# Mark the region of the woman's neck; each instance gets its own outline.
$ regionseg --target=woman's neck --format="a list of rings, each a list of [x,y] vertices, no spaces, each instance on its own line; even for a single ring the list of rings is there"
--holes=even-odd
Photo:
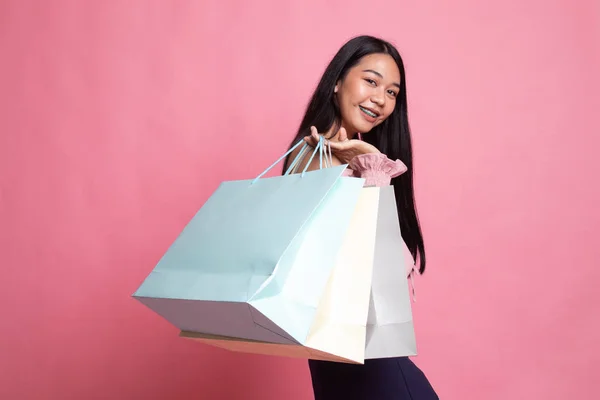
[[[338,133],[341,128],[344,128],[346,131],[348,139],[360,139],[360,133],[349,129],[348,128],[342,121],[341,125],[338,121],[336,124],[335,122],[324,136],[325,138],[330,139],[337,138]]]

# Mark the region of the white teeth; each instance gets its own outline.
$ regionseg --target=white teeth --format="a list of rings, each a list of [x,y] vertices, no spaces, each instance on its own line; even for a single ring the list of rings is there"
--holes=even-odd
[[[367,114],[368,115],[374,118],[378,117],[377,116],[375,113],[371,112],[371,111],[359,106],[361,110]]]

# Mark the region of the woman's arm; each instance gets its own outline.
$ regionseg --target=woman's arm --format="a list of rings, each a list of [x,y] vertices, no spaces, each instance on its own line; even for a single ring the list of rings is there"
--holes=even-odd
[[[386,155],[379,153],[368,153],[356,156],[350,161],[349,166],[354,172],[354,176],[364,178],[365,180],[365,186],[378,186],[378,187],[390,185],[392,179],[402,174],[407,171],[406,165],[399,160],[391,160]]]

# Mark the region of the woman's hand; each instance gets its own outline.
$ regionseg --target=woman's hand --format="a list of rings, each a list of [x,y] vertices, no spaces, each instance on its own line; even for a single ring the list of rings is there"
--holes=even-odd
[[[327,146],[330,146],[332,152],[339,160],[343,164],[347,164],[355,157],[362,154],[373,153],[381,153],[378,149],[372,145],[361,140],[352,139],[348,139],[346,130],[341,127],[337,134],[330,139],[327,139],[325,145],[324,150],[327,150]],[[315,148],[319,139],[319,134],[316,128],[312,125],[311,130],[311,135],[305,137],[304,140]]]

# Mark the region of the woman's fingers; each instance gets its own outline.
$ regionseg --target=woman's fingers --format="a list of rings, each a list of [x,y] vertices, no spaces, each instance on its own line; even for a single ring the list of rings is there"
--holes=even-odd
[[[304,141],[306,142],[313,147],[316,147],[318,143],[322,136],[314,126],[310,126],[310,134],[304,137]],[[325,140],[325,144],[330,141],[327,140],[327,139],[323,139]]]
[[[304,141],[308,143],[310,146],[315,147],[317,144],[319,139],[318,134],[318,132],[314,126],[311,126],[310,130],[310,134],[304,137]]]
[[[328,145],[330,146],[332,150],[338,151],[340,150],[347,149],[349,144],[349,142],[348,141],[344,142],[338,141],[328,141]]]
[[[315,126],[310,126],[310,134],[304,137],[304,139],[307,143],[313,147],[317,147],[316,146],[322,137],[326,146],[331,146],[331,149],[341,150],[348,149],[355,146],[357,141],[349,140],[347,135],[347,131],[343,127],[339,129],[336,135],[330,139],[325,139],[318,131]]]
[[[311,132],[311,136],[315,144],[319,142],[320,138],[320,136],[316,130]]]
[[[304,137],[304,142],[305,140],[308,144],[312,145],[316,144],[314,137],[311,135],[309,135]]]

